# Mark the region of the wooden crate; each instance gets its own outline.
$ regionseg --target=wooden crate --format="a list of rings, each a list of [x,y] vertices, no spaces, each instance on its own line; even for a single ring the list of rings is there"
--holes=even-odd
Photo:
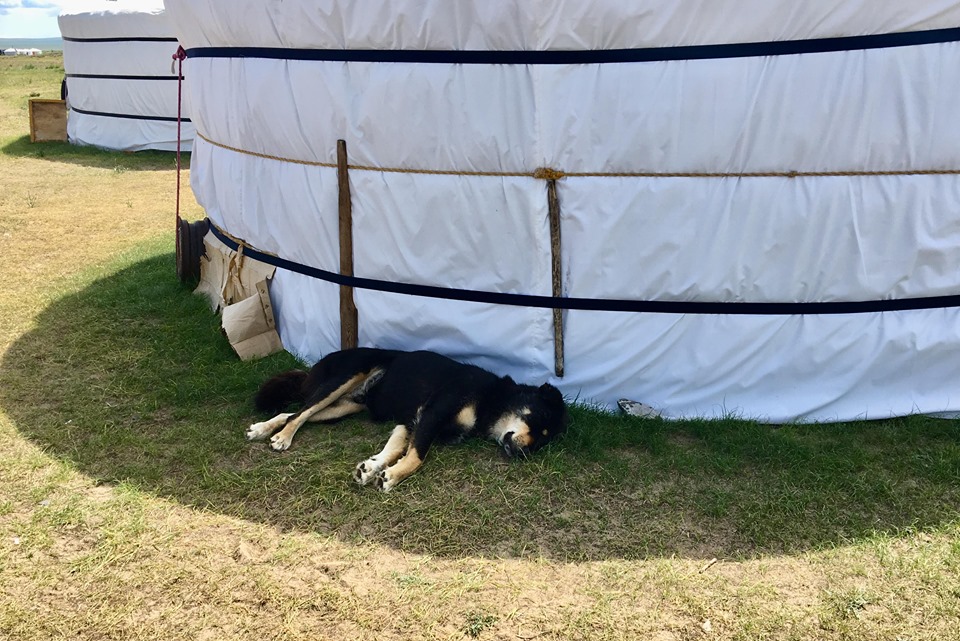
[[[31,142],[56,141],[67,141],[67,117],[65,100],[53,99],[29,99],[30,134]]]

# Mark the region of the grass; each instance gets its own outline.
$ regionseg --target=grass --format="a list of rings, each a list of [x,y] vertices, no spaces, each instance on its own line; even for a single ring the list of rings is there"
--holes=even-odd
[[[249,363],[236,360],[206,303],[176,281],[173,256],[173,162],[170,154],[122,154],[53,143],[31,145],[25,135],[28,96],[56,97],[63,69],[46,63],[28,70],[18,59],[0,59],[0,227],[0,274],[5,284],[0,312],[0,639],[322,638],[381,639],[939,639],[960,637],[960,422],[919,417],[856,424],[773,427],[737,420],[674,423],[614,416],[575,406],[569,434],[527,462],[507,461],[484,442],[431,451],[429,464],[388,496],[351,483],[352,466],[382,445],[386,430],[361,420],[305,428],[289,452],[277,454],[243,439],[244,426],[256,418],[248,398],[263,376],[296,364],[286,353]],[[188,218],[202,214],[185,191]]]
[[[468,612],[466,619],[466,623],[464,627],[464,631],[467,636],[475,638],[480,637],[482,632],[491,627],[497,620],[497,616],[475,612]]]
[[[265,375],[297,364],[286,354],[247,364],[235,359],[204,299],[193,296],[171,277],[173,262],[162,241],[139,249],[109,275],[53,302],[37,315],[34,328],[9,346],[0,371],[0,401],[28,439],[100,481],[125,483],[193,506],[288,528],[335,534],[354,545],[368,539],[433,556],[546,557],[569,561],[676,554],[736,558],[825,547],[881,532],[934,528],[952,519],[960,502],[960,431],[956,423],[918,417],[874,424],[809,426],[778,429],[736,420],[677,424],[612,416],[577,407],[569,436],[528,462],[508,462],[484,443],[434,451],[431,464],[403,485],[403,498],[373,496],[349,482],[351,468],[384,440],[384,430],[358,421],[304,431],[290,455],[281,456],[242,440],[242,427],[254,419],[247,397]],[[456,501],[433,491],[436,486],[456,488]],[[37,413],[30,400],[45,398],[45,411]]]

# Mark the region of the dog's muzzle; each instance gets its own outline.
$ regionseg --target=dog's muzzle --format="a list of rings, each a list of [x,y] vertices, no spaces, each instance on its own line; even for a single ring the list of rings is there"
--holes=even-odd
[[[522,447],[516,444],[513,440],[514,432],[508,432],[502,438],[501,445],[506,455],[512,457],[526,456],[528,452],[527,448]]]

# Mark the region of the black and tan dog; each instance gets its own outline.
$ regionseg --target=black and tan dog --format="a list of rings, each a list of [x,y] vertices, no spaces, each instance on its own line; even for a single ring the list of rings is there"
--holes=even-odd
[[[386,493],[419,468],[434,442],[454,443],[468,436],[482,436],[496,441],[509,456],[527,456],[564,430],[567,412],[560,392],[551,385],[532,386],[520,384],[480,368],[458,362],[429,351],[404,352],[361,347],[327,354],[308,372],[288,371],[263,383],[254,400],[258,410],[279,412],[295,402],[301,405],[297,412],[277,414],[273,419],[251,425],[246,434],[250,440],[270,438],[271,448],[280,451],[288,449],[296,432],[306,422],[333,420],[368,409],[373,421],[393,421],[397,424],[382,451],[357,465],[353,478],[363,486],[372,482]]]

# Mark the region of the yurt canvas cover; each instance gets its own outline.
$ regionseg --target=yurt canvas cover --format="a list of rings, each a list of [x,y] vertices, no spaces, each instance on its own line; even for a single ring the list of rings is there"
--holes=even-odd
[[[270,287],[285,347],[311,361],[340,346],[338,239],[337,140],[347,141],[353,217],[354,284],[361,345],[433,349],[531,382],[552,381],[569,397],[610,406],[621,396],[643,401],[674,417],[736,415],[770,421],[862,419],[960,410],[955,380],[960,364],[960,131],[955,122],[960,96],[960,2],[875,0],[553,1],[166,0],[167,11],[188,54],[184,71],[198,133],[190,170],[193,190],[222,237],[238,239],[280,265]],[[564,377],[555,376],[551,231],[547,192],[552,179],[560,205],[562,318]]]
[[[179,45],[159,0],[118,0],[70,4],[60,13],[59,22],[63,43],[68,112],[67,138],[74,143],[127,151],[151,149],[171,151],[177,149],[178,83],[172,57]],[[195,133],[185,104],[181,126],[182,148],[189,151]]]

